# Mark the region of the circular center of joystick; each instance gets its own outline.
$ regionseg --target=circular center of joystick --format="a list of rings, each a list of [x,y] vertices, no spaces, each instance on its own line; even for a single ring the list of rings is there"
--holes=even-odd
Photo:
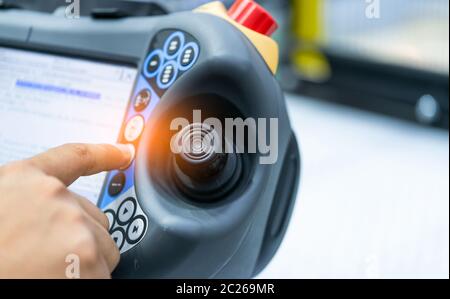
[[[225,149],[229,148],[226,140],[220,136],[216,130],[207,124],[199,123],[195,123],[186,127],[177,134],[175,141],[181,151],[174,156],[175,180],[180,190],[192,198],[205,201],[211,201],[221,196],[232,188],[239,177],[240,171],[240,162],[238,156],[233,153],[225,153]]]
[[[176,162],[181,171],[192,179],[200,181],[207,179],[215,175],[223,169],[227,159],[227,155],[223,153],[222,140],[216,131],[211,127],[205,124],[191,124],[183,129],[177,136],[177,143],[181,148],[181,152],[176,155]]]

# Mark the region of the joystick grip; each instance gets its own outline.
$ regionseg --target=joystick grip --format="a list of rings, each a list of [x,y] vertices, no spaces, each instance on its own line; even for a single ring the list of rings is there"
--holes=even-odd
[[[225,153],[225,149],[230,148],[227,141],[219,136],[216,130],[207,124],[194,123],[186,127],[177,134],[175,141],[182,151],[174,156],[174,167],[175,180],[180,190],[193,199],[204,201],[211,201],[223,195],[233,187],[239,177],[240,171],[240,162],[238,156],[233,153]]]
[[[223,153],[221,144],[222,142],[217,132],[210,127],[203,124],[194,124],[184,128],[177,137],[177,141],[183,150],[178,154],[176,156],[176,162],[180,170],[194,180],[198,181],[207,180],[221,171],[225,166],[227,159],[227,155]]]

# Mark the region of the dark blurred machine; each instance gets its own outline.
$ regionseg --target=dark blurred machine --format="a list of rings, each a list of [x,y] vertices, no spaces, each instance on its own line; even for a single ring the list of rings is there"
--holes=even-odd
[[[129,15],[138,16],[147,16],[164,14],[171,12],[190,10],[211,1],[209,0],[80,0],[80,12],[82,16],[86,16],[92,14],[99,16],[106,15],[110,17],[114,15],[114,11],[116,17],[121,17]],[[46,12],[52,12],[60,7],[64,7],[73,2],[73,0],[48,0],[44,1],[32,0],[0,0],[0,7],[23,8],[23,9]],[[223,1],[227,6],[231,5],[232,1],[225,0]]]
[[[412,0],[405,6],[403,0],[379,1],[333,0],[259,0],[275,17],[281,27],[274,36],[280,45],[282,66],[279,70],[278,77],[285,90],[314,98],[351,106],[380,113],[430,126],[449,129],[449,104],[448,19],[448,0]],[[82,1],[81,15],[92,15],[98,18],[118,18],[130,15],[144,16],[165,14],[169,12],[188,10],[211,0],[96,0]],[[67,5],[66,0],[50,0],[46,1],[26,0],[0,0],[0,8],[13,7],[21,7],[31,10],[51,12],[59,7]],[[233,1],[221,0],[228,7]]]

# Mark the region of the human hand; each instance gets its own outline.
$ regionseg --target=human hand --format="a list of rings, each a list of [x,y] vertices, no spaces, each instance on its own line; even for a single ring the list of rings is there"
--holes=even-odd
[[[127,166],[133,158],[134,152],[130,147],[123,145],[115,146],[108,145],[68,144],[48,151],[33,158],[13,163],[0,167],[0,278],[66,278],[66,258],[71,254],[79,257],[81,278],[109,278],[111,273],[118,263],[120,255],[118,249],[108,233],[108,219],[98,208],[86,199],[69,191],[67,187],[81,176],[86,176]]]

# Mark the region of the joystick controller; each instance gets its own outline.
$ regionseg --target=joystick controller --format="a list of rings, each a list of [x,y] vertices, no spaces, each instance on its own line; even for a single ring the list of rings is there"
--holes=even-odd
[[[228,11],[221,1],[210,2],[194,10],[159,16],[141,17],[124,16],[120,19],[101,19],[82,16],[73,23],[57,15],[23,10],[0,11],[0,43],[9,46],[73,57],[126,67],[127,71],[101,73],[97,76],[106,82],[111,76],[133,86],[120,129],[118,143],[134,145],[136,156],[128,168],[107,172],[97,204],[109,219],[109,231],[121,254],[121,261],[112,276],[116,278],[248,278],[256,276],[271,261],[284,237],[296,199],[301,167],[299,149],[290,124],[283,93],[275,77],[279,60],[278,44],[271,37],[277,27],[275,20],[263,7],[252,0],[236,0]],[[94,101],[96,105],[120,105],[127,100],[109,97]],[[106,115],[98,115],[96,110],[91,113],[99,118],[99,126]],[[70,64],[62,67],[79,72],[78,68]],[[238,137],[237,129],[241,125],[246,132]],[[193,111],[201,111],[198,118]],[[93,74],[94,70],[80,73]],[[172,143],[181,147],[173,149]],[[273,130],[272,119],[277,125]],[[242,145],[240,137],[246,140]]]
[[[225,153],[231,146],[227,140],[220,138],[219,134],[210,125],[199,123],[195,123],[186,127],[176,135],[176,140],[182,151],[175,156],[173,165],[175,172],[174,178],[180,190],[193,199],[197,200],[210,202],[222,197],[234,186],[240,177],[241,167],[241,162],[239,156],[235,153]]]
[[[278,45],[270,36],[277,28],[276,22],[260,5],[250,0],[237,0],[229,11],[218,1],[209,3],[190,12],[182,12],[172,15],[131,20],[139,28],[148,28],[145,53],[140,60],[140,69],[118,142],[135,145],[136,157],[128,169],[108,172],[98,205],[110,219],[110,232],[121,252],[121,261],[112,277],[173,278],[249,278],[258,274],[272,258],[283,239],[295,201],[300,169],[300,158],[297,143],[289,122],[283,94],[274,76],[278,66]],[[260,162],[265,153],[238,150],[236,136],[224,134],[214,125],[207,123],[206,118],[214,118],[223,123],[230,119],[243,121],[249,119],[278,119],[277,143],[278,157],[274,163],[266,164]],[[187,125],[173,131],[172,121],[181,117],[188,121]],[[203,116],[200,120],[192,117],[193,110],[200,110]],[[175,152],[171,147],[173,141],[179,150]]]

